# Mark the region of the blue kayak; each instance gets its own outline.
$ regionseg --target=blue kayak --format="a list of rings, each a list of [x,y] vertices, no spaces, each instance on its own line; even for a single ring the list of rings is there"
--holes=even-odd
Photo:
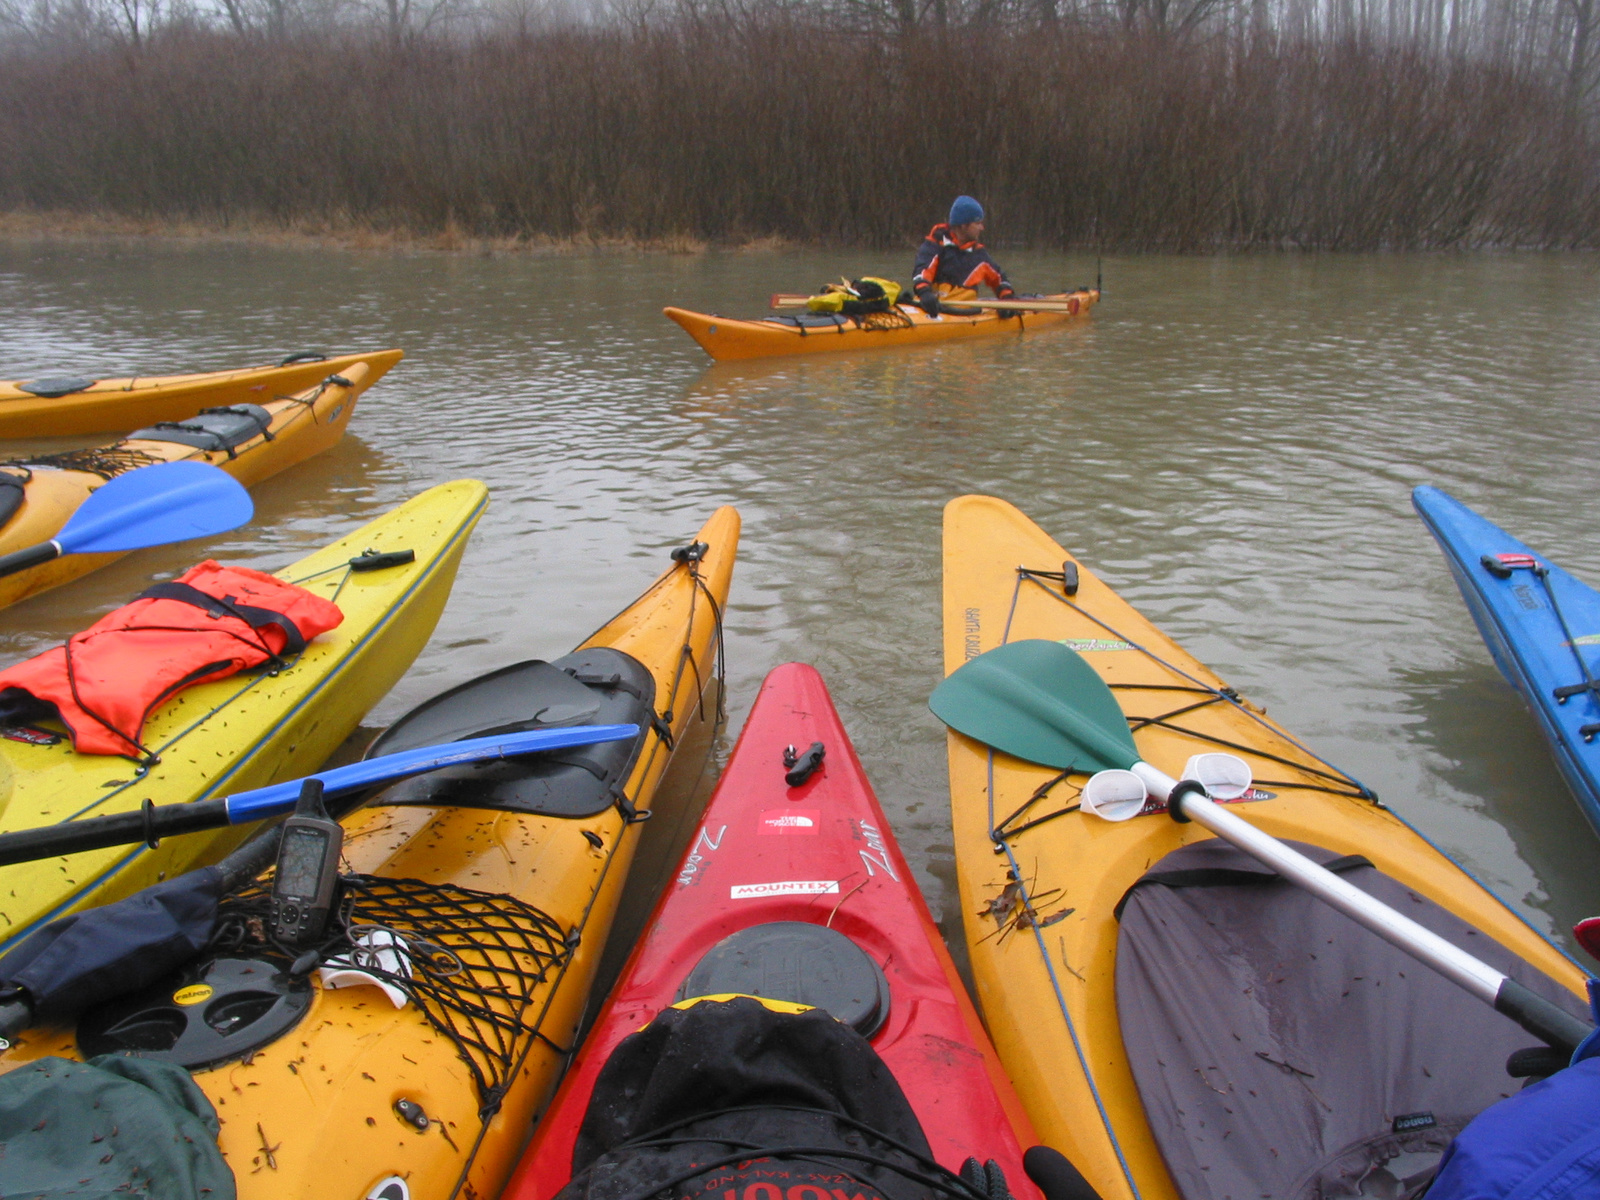
[[[1413,491],[1413,504],[1442,549],[1467,606],[1502,673],[1527,699],[1554,751],[1556,761],[1590,823],[1600,831],[1600,691],[1600,594],[1437,488],[1422,486]]]

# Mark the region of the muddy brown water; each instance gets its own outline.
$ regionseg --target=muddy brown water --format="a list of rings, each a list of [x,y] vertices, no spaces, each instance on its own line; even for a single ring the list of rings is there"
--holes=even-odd
[[[559,656],[635,595],[717,504],[737,504],[745,527],[727,618],[729,729],[713,742],[709,768],[682,764],[647,840],[628,902],[633,922],[663,881],[766,670],[785,660],[809,660],[823,671],[908,858],[950,940],[959,942],[941,727],[924,705],[940,674],[940,513],[950,496],[976,490],[1012,499],[1184,645],[1331,760],[1355,774],[1540,928],[1557,936],[1600,907],[1600,842],[1579,814],[1530,715],[1496,672],[1407,494],[1419,482],[1442,486],[1578,574],[1600,583],[1595,414],[1600,375],[1600,259],[1553,255],[1141,258],[1105,262],[1106,300],[1087,324],[980,344],[715,366],[659,312],[664,303],[751,316],[774,290],[802,290],[844,272],[907,275],[908,256],[839,253],[447,257],[228,247],[83,243],[0,246],[0,379],[61,372],[112,375],[220,368],[303,350],[403,346],[408,358],[365,397],[341,446],[256,488],[257,521],[204,543],[150,551],[0,614],[0,662],[47,647],[147,584],[206,554],[272,570],[434,482],[474,475],[493,491],[436,637],[367,724],[378,728],[429,695],[515,658]],[[1093,279],[1093,258],[1015,253],[1000,256],[1023,286],[1044,291]]]

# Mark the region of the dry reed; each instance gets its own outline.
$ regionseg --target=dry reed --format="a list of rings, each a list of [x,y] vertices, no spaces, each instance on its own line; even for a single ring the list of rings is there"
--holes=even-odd
[[[1002,242],[1125,249],[1591,247],[1600,244],[1600,154],[1591,128],[1568,108],[1557,85],[1488,61],[1455,60],[1367,43],[1182,42],[1111,28],[921,34],[897,40],[854,36],[773,16],[740,22],[680,20],[652,28],[582,28],[400,42],[362,30],[269,40],[177,27],[150,39],[138,50],[12,51],[0,66],[0,209],[234,228],[425,240],[431,245],[634,240],[662,247],[757,240],[899,246],[922,232],[960,190],[983,197]]]

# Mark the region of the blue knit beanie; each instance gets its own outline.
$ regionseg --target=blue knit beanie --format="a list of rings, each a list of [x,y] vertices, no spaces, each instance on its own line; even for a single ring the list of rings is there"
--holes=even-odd
[[[949,213],[948,224],[952,226],[959,226],[978,221],[983,221],[985,216],[983,208],[978,201],[968,195],[960,195],[954,202]]]

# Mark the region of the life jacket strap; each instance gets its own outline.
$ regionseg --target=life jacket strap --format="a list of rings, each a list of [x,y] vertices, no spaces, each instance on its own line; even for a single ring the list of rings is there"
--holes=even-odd
[[[213,618],[232,616],[244,622],[254,630],[275,625],[285,634],[286,642],[283,651],[273,657],[294,656],[305,650],[306,641],[296,623],[285,614],[267,608],[235,603],[231,597],[216,597],[185,583],[173,581],[154,584],[140,593],[136,599],[162,599],[178,601],[200,608]]]

